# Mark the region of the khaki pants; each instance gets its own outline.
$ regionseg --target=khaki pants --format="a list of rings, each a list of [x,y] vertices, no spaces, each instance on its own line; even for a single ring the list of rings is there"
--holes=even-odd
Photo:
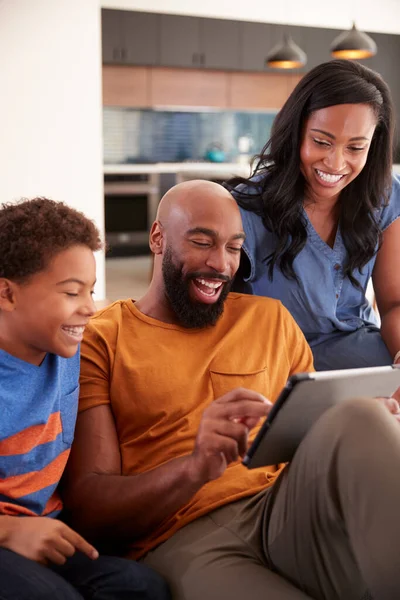
[[[400,425],[377,400],[358,399],[346,402],[326,412],[304,439],[293,460],[273,487],[257,495],[220,508],[186,526],[146,556],[144,561],[164,575],[170,584],[174,600],[299,600],[309,598],[329,600],[365,600],[372,597],[378,600],[394,600],[400,596]]]

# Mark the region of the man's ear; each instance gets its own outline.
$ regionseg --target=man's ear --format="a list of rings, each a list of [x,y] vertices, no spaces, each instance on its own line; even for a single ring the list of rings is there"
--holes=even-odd
[[[16,304],[15,283],[5,278],[0,278],[0,310],[11,312],[16,308]]]
[[[163,228],[159,222],[155,221],[152,226],[150,232],[149,238],[149,242],[150,248],[153,254],[158,255],[162,254],[163,250],[163,246],[164,238]]]

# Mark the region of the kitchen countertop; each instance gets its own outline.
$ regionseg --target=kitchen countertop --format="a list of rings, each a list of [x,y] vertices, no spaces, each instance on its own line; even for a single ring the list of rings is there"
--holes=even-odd
[[[193,173],[217,175],[236,176],[248,177],[250,174],[250,165],[237,163],[223,163],[201,162],[185,162],[183,163],[165,163],[143,164],[104,164],[103,170],[104,174],[154,174],[169,173]]]
[[[217,175],[220,174],[227,177],[236,176],[248,177],[250,174],[250,165],[238,163],[223,163],[201,162],[165,163],[159,163],[149,164],[103,164],[103,170],[104,174],[150,174],[173,173],[193,173]],[[400,164],[393,164],[393,172],[400,175]]]

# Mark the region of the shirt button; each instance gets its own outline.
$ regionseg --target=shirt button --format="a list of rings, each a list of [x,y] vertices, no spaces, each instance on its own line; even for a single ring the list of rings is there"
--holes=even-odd
[[[339,294],[336,293],[335,296],[337,300],[339,298]]]
[[[337,271],[340,270],[341,266],[341,265],[337,263],[337,264],[334,265],[334,269]]]

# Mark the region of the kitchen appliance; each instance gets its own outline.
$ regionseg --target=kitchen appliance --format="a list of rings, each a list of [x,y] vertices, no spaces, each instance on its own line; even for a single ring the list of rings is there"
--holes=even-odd
[[[108,257],[125,256],[148,253],[148,235],[150,227],[155,217],[160,197],[158,173],[135,173],[123,174],[113,173],[104,175],[105,226]]]

